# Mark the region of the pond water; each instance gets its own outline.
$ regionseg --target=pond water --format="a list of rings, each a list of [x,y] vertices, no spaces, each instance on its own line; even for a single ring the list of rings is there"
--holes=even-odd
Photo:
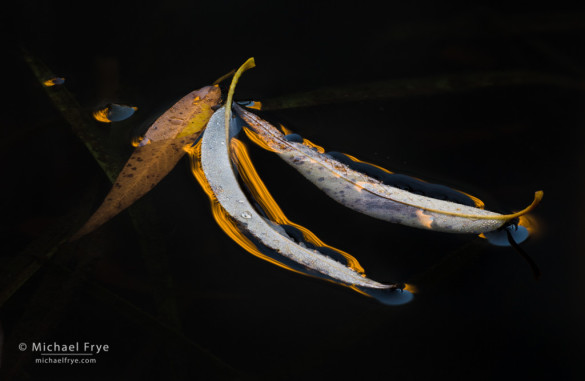
[[[137,229],[127,211],[79,241],[65,244],[3,304],[0,316],[4,332],[3,371],[33,379],[172,379],[358,379],[386,377],[416,379],[582,379],[585,375],[585,282],[582,238],[584,140],[583,81],[585,58],[581,48],[585,26],[576,10],[467,8],[402,7],[390,15],[372,15],[372,11],[318,6],[221,4],[198,4],[173,0],[146,10],[117,4],[102,16],[68,8],[66,18],[47,3],[33,2],[15,14],[9,63],[12,69],[2,130],[7,194],[3,201],[3,271],[23,252],[43,255],[51,249],[42,244],[56,227],[81,224],[100,203],[111,184],[21,58],[21,44],[59,76],[87,115],[111,103],[138,107],[129,119],[103,126],[102,136],[111,150],[126,158],[132,151],[131,140],[184,94],[208,84],[254,55],[257,66],[241,78],[235,99],[256,99],[268,106],[263,115],[330,151],[344,152],[393,171],[461,190],[482,199],[489,210],[506,212],[523,209],[541,189],[545,199],[530,215],[534,232],[521,246],[543,273],[537,281],[528,262],[512,248],[496,246],[477,236],[448,234],[410,228],[373,219],[339,205],[272,153],[248,143],[251,157],[264,183],[288,218],[314,232],[324,242],[354,255],[371,278],[381,282],[409,282],[418,288],[412,300],[401,306],[387,306],[336,284],[290,272],[254,257],[228,238],[213,220],[208,199],[192,175],[186,158],[136,206]],[[94,355],[97,364],[34,364],[37,354],[16,349],[23,342],[108,344],[110,351]],[[311,106],[281,108],[282,97],[294,95]],[[317,101],[305,92],[329,88]]]

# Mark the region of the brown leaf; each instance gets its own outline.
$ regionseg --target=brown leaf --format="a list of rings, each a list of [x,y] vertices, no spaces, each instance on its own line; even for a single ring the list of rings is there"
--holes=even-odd
[[[184,97],[154,122],[145,135],[148,139],[148,144],[137,147],[123,168],[102,204],[79,231],[72,236],[72,241],[94,230],[131,205],[150,190],[171,171],[185,153],[183,147],[194,142],[202,132],[213,112],[212,107],[219,104],[221,93],[217,86],[209,86],[193,92]],[[179,116],[182,123],[176,123]],[[189,135],[183,136],[187,130]]]

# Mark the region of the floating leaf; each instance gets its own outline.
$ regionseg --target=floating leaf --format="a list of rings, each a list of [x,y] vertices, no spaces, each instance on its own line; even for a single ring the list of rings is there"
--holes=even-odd
[[[137,147],[118,176],[112,188],[102,204],[86,223],[71,239],[76,239],[94,230],[132,204],[149,191],[174,168],[176,164],[185,153],[183,146],[193,143],[202,132],[213,112],[212,108],[220,103],[221,91],[217,86],[208,86],[199,90],[193,91],[184,97],[156,120],[146,133],[142,145]]]
[[[53,104],[62,115],[72,128],[72,132],[81,140],[99,165],[113,183],[117,175],[125,158],[121,158],[117,152],[111,150],[106,142],[106,138],[102,129],[97,127],[83,110],[73,95],[64,87],[55,88],[44,86],[46,93]],[[43,84],[47,78],[56,78],[55,74],[40,60],[26,49],[22,48],[23,58],[39,82]]]
[[[196,132],[201,132],[207,123],[213,112],[212,107],[219,105],[221,94],[218,85],[204,87],[189,94],[181,99],[156,120],[153,124],[147,131],[145,135],[145,140],[154,141],[184,137],[192,134]]]
[[[214,198],[222,209],[237,226],[221,224],[223,229],[243,230],[263,245],[276,252],[281,256],[328,279],[347,285],[368,289],[396,289],[397,285],[380,283],[365,277],[362,273],[345,264],[315,250],[299,244],[279,228],[277,224],[264,218],[252,206],[239,186],[237,177],[233,170],[228,149],[223,118],[225,114],[225,108],[221,107],[211,118],[201,142],[201,164],[205,178]],[[238,236],[237,242],[248,250],[253,244],[244,236],[246,241],[242,242],[242,235],[232,231],[231,236]],[[271,260],[262,255],[256,255],[290,270],[297,271],[292,267],[284,264],[280,261]],[[251,249],[257,252],[259,249]]]
[[[239,101],[236,103],[240,106],[246,107],[248,109],[262,110],[263,109],[263,105],[262,102],[258,101],[251,100],[249,101]]]
[[[312,244],[314,248],[308,246],[298,239],[293,239],[280,223],[289,222],[279,210],[275,212],[275,203],[257,176],[248,173],[243,177],[253,194],[262,195],[263,199],[258,201],[262,204],[272,204],[271,211],[266,214],[277,221],[269,220],[260,215],[250,203],[240,187],[230,159],[230,138],[229,134],[231,117],[230,106],[236,82],[243,71],[253,66],[254,62],[249,59],[234,76],[227,101],[227,105],[219,109],[211,118],[201,142],[200,149],[202,174],[198,169],[194,173],[211,198],[214,209],[214,216],[224,231],[244,248],[255,255],[290,270],[308,274],[314,274],[350,287],[357,291],[374,296],[390,304],[397,304],[407,302],[412,296],[409,292],[400,290],[404,286],[395,284],[383,284],[365,277],[361,268],[355,259],[347,254],[325,245],[307,230],[291,223],[289,227],[295,228],[306,241]],[[252,237],[265,247],[285,260],[278,260],[264,254],[248,237]],[[339,261],[323,253],[318,250],[329,249],[342,257]],[[197,151],[192,153],[195,158],[192,162],[197,167]],[[251,170],[251,166],[238,165],[242,169]]]
[[[104,123],[108,123],[122,121],[132,116],[138,108],[134,106],[121,105],[117,104],[109,104],[109,105],[101,109],[94,112],[93,117],[98,121]]]
[[[414,227],[454,233],[472,233],[477,234],[496,230],[508,222],[532,210],[540,201],[543,195],[543,191],[536,192],[533,203],[518,213],[504,215],[482,209],[477,204],[472,206],[418,194],[396,186],[389,185],[360,171],[354,169],[358,163],[392,174],[387,170],[358,160],[348,155],[343,155],[345,164],[339,156],[326,153],[316,145],[298,136],[285,135],[265,120],[235,105],[235,110],[246,122],[250,128],[245,130],[253,141],[266,149],[274,152],[332,198],[338,202],[352,209],[379,219]]]
[[[54,77],[49,79],[48,79],[43,82],[43,85],[47,87],[53,87],[51,86],[61,85],[65,83],[65,78],[61,77]]]

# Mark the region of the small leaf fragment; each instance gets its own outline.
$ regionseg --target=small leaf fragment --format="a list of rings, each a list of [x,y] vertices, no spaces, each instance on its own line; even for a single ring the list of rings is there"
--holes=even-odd
[[[138,108],[134,106],[123,105],[115,104],[110,104],[102,108],[93,112],[94,119],[100,122],[104,123],[108,123],[122,121],[127,119],[131,117],[135,112]]]
[[[46,87],[51,87],[64,84],[65,80],[65,78],[61,77],[55,77],[48,79],[42,83]]]

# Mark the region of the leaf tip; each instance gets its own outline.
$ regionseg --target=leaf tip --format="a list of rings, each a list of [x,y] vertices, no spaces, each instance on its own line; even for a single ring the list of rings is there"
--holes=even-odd
[[[538,203],[543,199],[544,192],[541,190],[539,190],[535,192],[535,202]]]

